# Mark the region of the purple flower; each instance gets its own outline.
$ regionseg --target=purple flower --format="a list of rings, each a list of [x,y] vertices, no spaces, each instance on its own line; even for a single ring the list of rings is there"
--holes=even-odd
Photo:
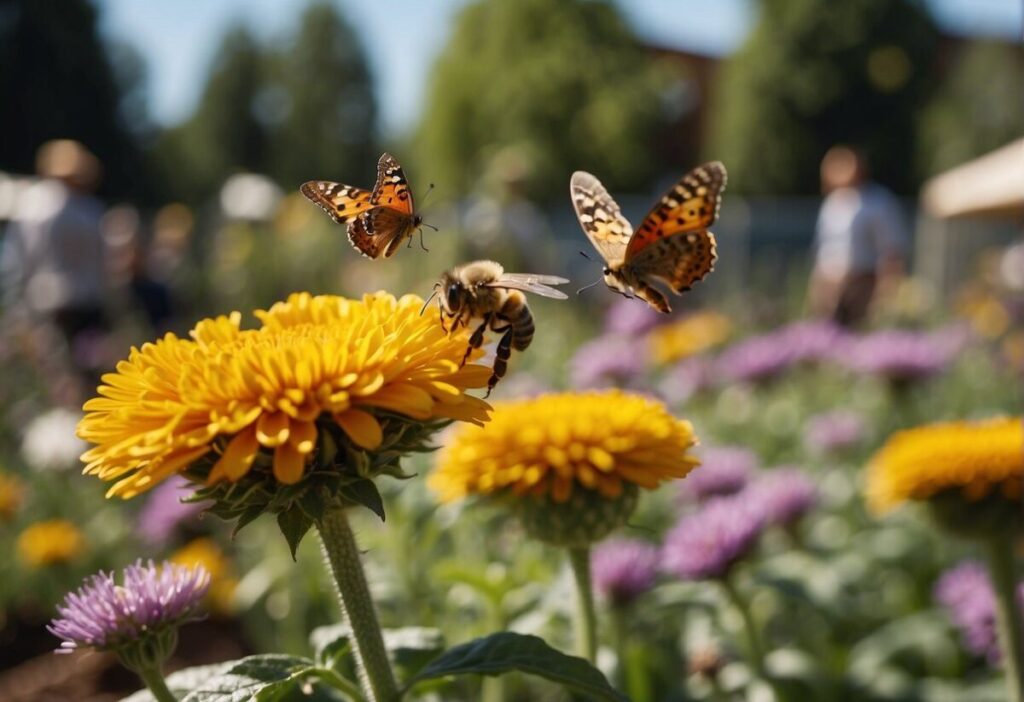
[[[679,485],[680,496],[689,501],[703,501],[709,498],[730,495],[741,491],[747,484],[752,474],[757,470],[759,463],[756,454],[746,448],[728,446],[703,449],[700,454],[701,464],[689,474]]]
[[[740,494],[740,498],[748,500],[753,509],[760,511],[766,524],[785,526],[796,522],[817,504],[818,497],[817,488],[805,473],[795,468],[775,468],[766,472]]]
[[[645,343],[641,340],[624,336],[605,335],[597,338],[581,346],[571,360],[571,381],[574,388],[587,389],[626,384],[642,372],[646,366],[647,352]]]
[[[862,441],[866,430],[864,419],[860,414],[845,410],[837,410],[812,416],[808,421],[804,436],[804,441],[808,448],[819,453],[828,453],[840,451],[855,445]]]
[[[599,593],[615,605],[626,605],[653,587],[655,580],[659,553],[657,547],[644,541],[623,539],[613,539],[596,546],[592,556],[592,575],[595,587]]]
[[[658,389],[667,401],[673,404],[680,404],[685,402],[698,392],[712,385],[713,364],[704,356],[693,356],[682,360],[672,367],[658,385]]]
[[[845,346],[848,337],[846,333],[834,325],[818,322],[797,322],[768,333],[751,337],[729,347],[717,358],[716,365],[719,376],[726,381],[752,382],[765,380],[775,377],[797,364],[820,361]]]
[[[848,368],[857,372],[879,376],[895,381],[910,381],[932,377],[945,370],[962,348],[963,336],[944,331],[933,334],[902,330],[885,330],[866,335],[853,342],[837,356],[837,360]]]
[[[175,476],[166,480],[152,490],[147,500],[138,515],[138,526],[141,537],[151,544],[161,545],[167,542],[173,534],[177,526],[199,514],[208,503],[187,503],[180,501],[190,495],[194,486],[184,477]]]
[[[734,564],[753,549],[764,527],[764,517],[761,510],[755,509],[741,494],[715,499],[707,503],[698,511],[681,519],[666,537],[662,552],[662,569],[685,580],[699,580],[723,577]]]
[[[994,665],[1000,658],[995,619],[995,596],[986,571],[979,563],[966,561],[943,573],[933,589],[933,596],[947,611],[953,623],[960,631],[965,648],[973,654],[985,657]]]
[[[605,331],[610,334],[636,336],[648,331],[663,321],[663,317],[648,306],[637,300],[620,299],[615,301],[609,308],[605,318]]]
[[[151,559],[145,564],[139,560],[123,570],[123,583],[117,586],[112,573],[101,572],[88,578],[79,590],[66,596],[63,605],[57,608],[60,616],[52,621],[47,630],[63,640],[57,652],[68,652],[81,647],[90,647],[102,650],[119,649],[177,626],[195,616],[198,605],[210,585],[210,574],[201,567],[191,568],[166,562],[156,566]]]

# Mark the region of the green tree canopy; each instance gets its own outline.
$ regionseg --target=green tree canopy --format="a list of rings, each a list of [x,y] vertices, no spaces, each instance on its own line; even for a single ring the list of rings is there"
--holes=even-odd
[[[354,32],[332,6],[318,2],[307,9],[296,36],[281,49],[263,48],[243,27],[235,28],[225,36],[193,117],[165,134],[158,148],[165,178],[173,185],[173,195],[194,202],[210,196],[231,173],[243,170],[267,174],[287,190],[306,180],[317,178],[338,179],[373,168],[376,161],[375,130],[377,110],[366,60]]]
[[[103,193],[113,196],[139,195],[144,192],[146,179],[141,154],[122,112],[122,96],[119,84],[98,34],[96,10],[85,0],[0,0],[0,135],[0,169],[26,173],[34,172],[36,150],[47,140],[58,138],[75,138],[96,154],[104,164]]]
[[[906,0],[760,0],[758,23],[742,48],[726,62],[714,102],[712,152],[729,166],[731,189],[752,194],[812,193],[818,191],[818,164],[825,151],[836,142],[852,143],[864,149],[877,179],[905,192],[917,185],[913,159],[915,118],[931,87],[937,34],[931,19],[917,2]]]
[[[1024,56],[1020,47],[1009,42],[990,41],[971,42],[956,59],[947,77],[924,112],[921,123],[920,164],[925,175],[931,175],[988,152],[1024,135]]]
[[[366,171],[370,179],[378,155],[375,135],[377,110],[370,73],[357,35],[330,4],[313,4],[303,16],[300,30],[289,48],[277,60],[277,84],[286,97],[286,105],[279,122],[272,125],[270,172],[285,188],[294,188],[304,181],[315,178],[325,179],[354,178],[354,174]]]
[[[416,145],[424,169],[444,190],[456,194],[470,192],[503,166],[517,170],[528,195],[540,200],[564,200],[570,173],[579,168],[595,171],[609,187],[640,187],[657,174],[661,164],[655,152],[656,137],[666,121],[661,94],[668,83],[665,72],[639,44],[612,4],[601,0],[478,0],[464,9],[458,17],[450,41],[434,67]]]

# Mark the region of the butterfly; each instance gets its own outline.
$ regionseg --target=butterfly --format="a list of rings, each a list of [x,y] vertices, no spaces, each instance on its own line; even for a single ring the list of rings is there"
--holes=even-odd
[[[675,294],[681,294],[713,270],[717,257],[715,236],[707,229],[718,217],[721,196],[727,181],[726,169],[721,162],[715,161],[698,166],[684,175],[659,201],[635,230],[600,181],[588,172],[576,171],[571,178],[570,193],[580,225],[605,262],[603,269],[604,281],[609,288],[628,297],[635,294],[659,312],[669,313],[670,307],[664,294],[650,284],[650,279],[655,278],[666,282]]]
[[[416,213],[412,195],[402,168],[391,154],[383,153],[378,161],[376,182],[372,191],[328,181],[308,181],[299,188],[302,194],[323,209],[335,222],[346,224],[349,241],[361,254],[372,259],[392,257],[401,245],[422,225],[422,218]]]

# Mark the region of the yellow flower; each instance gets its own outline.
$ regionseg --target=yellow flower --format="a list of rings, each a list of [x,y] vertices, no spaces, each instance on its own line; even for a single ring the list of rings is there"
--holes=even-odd
[[[9,521],[17,511],[22,502],[24,491],[24,487],[22,481],[15,476],[10,474],[0,473],[0,520],[5,521]]]
[[[37,568],[71,561],[85,549],[86,543],[84,536],[72,522],[57,519],[34,523],[21,532],[17,540],[17,548],[21,560],[30,567]]]
[[[866,492],[868,504],[877,512],[884,512],[907,500],[925,500],[946,491],[958,491],[969,500],[979,500],[998,488],[1008,498],[1018,500],[1021,493],[1021,482],[1024,477],[1024,422],[1020,416],[975,422],[954,422],[929,425],[895,433],[873,458],[868,466]]]
[[[259,329],[241,330],[239,313],[199,322],[188,341],[171,335],[133,351],[114,373],[105,375],[97,398],[87,401],[78,436],[97,445],[84,454],[85,472],[116,482],[107,493],[127,498],[137,495],[217,449],[219,455],[209,476],[210,482],[237,481],[249,471],[261,449],[273,453],[273,477],[283,485],[300,481],[319,439],[318,422],[334,421],[356,445],[370,451],[382,445],[381,412],[418,420],[451,419],[482,424],[490,406],[464,391],[485,385],[491,369],[473,363],[459,367],[469,339],[466,330],[447,336],[441,329],[436,308],[420,314],[422,300],[415,296],[367,295],[360,301],[298,292],[267,310],[254,313],[263,324]]]
[[[445,502],[476,494],[548,495],[555,502],[566,503],[576,489],[616,500],[629,485],[652,489],[665,481],[686,476],[699,462],[689,451],[698,442],[689,422],[674,418],[661,403],[637,395],[616,391],[553,394],[522,401],[497,404],[490,422],[484,427],[461,427],[440,457],[438,468],[430,475],[429,484]]]
[[[707,311],[691,315],[677,322],[657,327],[649,333],[648,339],[652,359],[658,363],[669,363],[710,349],[727,340],[732,330],[731,322],[727,317],[717,312]]]
[[[215,541],[206,537],[200,537],[191,541],[168,557],[170,562],[189,567],[202,566],[210,573],[211,583],[206,597],[212,610],[223,614],[231,612],[233,608],[234,596],[238,583],[230,561]]]

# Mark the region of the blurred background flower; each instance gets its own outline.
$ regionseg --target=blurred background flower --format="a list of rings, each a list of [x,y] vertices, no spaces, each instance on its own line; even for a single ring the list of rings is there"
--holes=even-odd
[[[19,534],[17,540],[17,551],[21,561],[30,568],[40,568],[67,563],[82,556],[87,546],[85,536],[74,524],[66,520],[55,519],[37,522],[30,525]]]

